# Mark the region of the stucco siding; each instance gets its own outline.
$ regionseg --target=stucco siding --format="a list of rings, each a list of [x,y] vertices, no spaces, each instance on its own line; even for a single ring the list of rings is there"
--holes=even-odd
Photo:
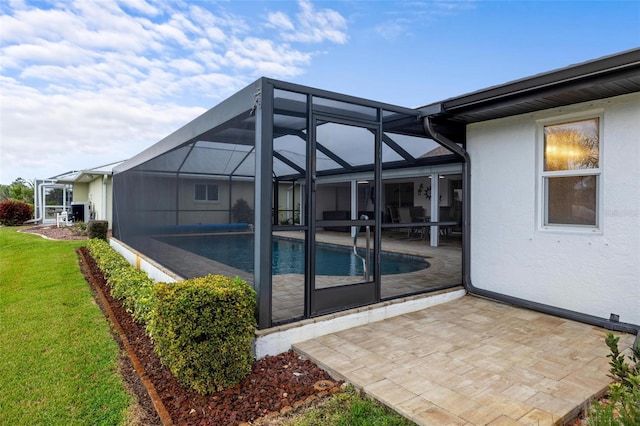
[[[89,197],[89,185],[86,183],[73,183],[73,202],[83,202],[88,201]]]
[[[613,313],[620,315],[621,321],[640,325],[640,94],[631,94],[605,100],[469,125],[467,135],[471,166],[471,280],[476,287],[604,318]],[[540,226],[541,209],[539,195],[537,121],[560,116],[598,110],[602,126],[600,226],[597,230],[575,232],[545,229]]]
[[[107,215],[105,215],[105,209],[103,197],[104,189],[103,181],[103,177],[99,175],[99,177],[93,180],[89,184],[89,201],[91,202],[93,211],[95,215],[95,220],[109,220]],[[109,221],[109,227],[111,227],[111,221]]]

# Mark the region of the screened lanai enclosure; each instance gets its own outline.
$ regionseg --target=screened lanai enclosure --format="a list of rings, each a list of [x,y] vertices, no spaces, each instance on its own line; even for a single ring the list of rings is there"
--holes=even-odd
[[[217,274],[241,277],[255,287],[258,297],[257,323],[260,329],[383,301],[458,286],[462,281],[462,195],[461,158],[426,136],[418,111],[268,79],[263,77],[115,169],[113,200],[114,210],[113,237],[183,278]]]

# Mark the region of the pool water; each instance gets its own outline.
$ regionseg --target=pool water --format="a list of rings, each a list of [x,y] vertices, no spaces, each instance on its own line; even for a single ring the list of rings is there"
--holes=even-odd
[[[212,235],[157,237],[158,240],[249,273],[253,273],[254,267],[253,235],[239,235]],[[316,275],[347,276],[363,276],[363,269],[362,260],[353,254],[352,248],[325,244],[316,244]],[[289,274],[304,274],[304,264],[305,258],[304,241],[279,238],[274,238],[272,248],[272,275]],[[383,252],[381,256],[381,275],[407,273],[427,268],[429,264],[423,258]],[[359,255],[364,256],[364,250],[358,250]],[[369,265],[374,265],[372,257]]]

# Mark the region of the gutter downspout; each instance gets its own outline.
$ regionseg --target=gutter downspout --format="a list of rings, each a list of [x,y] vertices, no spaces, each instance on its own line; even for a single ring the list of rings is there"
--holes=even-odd
[[[582,313],[523,299],[475,287],[471,281],[470,230],[470,217],[471,213],[470,192],[471,165],[470,158],[466,150],[453,141],[436,132],[431,121],[432,116],[427,115],[422,117],[424,129],[427,135],[446,148],[450,150],[464,159],[463,168],[463,206],[462,219],[463,223],[462,250],[462,266],[463,286],[469,294],[536,311],[575,321],[584,323],[615,331],[628,333],[637,335],[633,346],[640,347],[640,325],[614,321]]]
[[[44,181],[37,185],[37,192],[36,196],[37,196],[38,211],[38,215],[35,219],[34,217],[34,222],[37,223],[44,219],[44,203],[43,190],[44,192],[43,186],[45,185],[45,181]]]
[[[102,185],[103,183],[102,194],[102,213],[101,211],[102,216],[101,220],[107,220],[107,186],[108,176],[109,175],[105,174],[103,176],[103,180]]]
[[[48,185],[55,184],[56,180],[52,181],[44,180],[36,186],[35,192],[34,196],[35,196],[34,200],[36,217],[25,222],[26,223],[36,223],[36,224],[44,219],[44,212],[45,208],[44,203],[44,191],[43,186]]]

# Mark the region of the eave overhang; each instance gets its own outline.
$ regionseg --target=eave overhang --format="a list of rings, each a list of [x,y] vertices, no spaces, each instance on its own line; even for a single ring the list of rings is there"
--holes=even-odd
[[[442,101],[419,108],[422,116],[428,116],[436,119],[467,124],[585,102],[637,92],[640,92],[640,48],[638,48],[586,62],[499,85]]]

